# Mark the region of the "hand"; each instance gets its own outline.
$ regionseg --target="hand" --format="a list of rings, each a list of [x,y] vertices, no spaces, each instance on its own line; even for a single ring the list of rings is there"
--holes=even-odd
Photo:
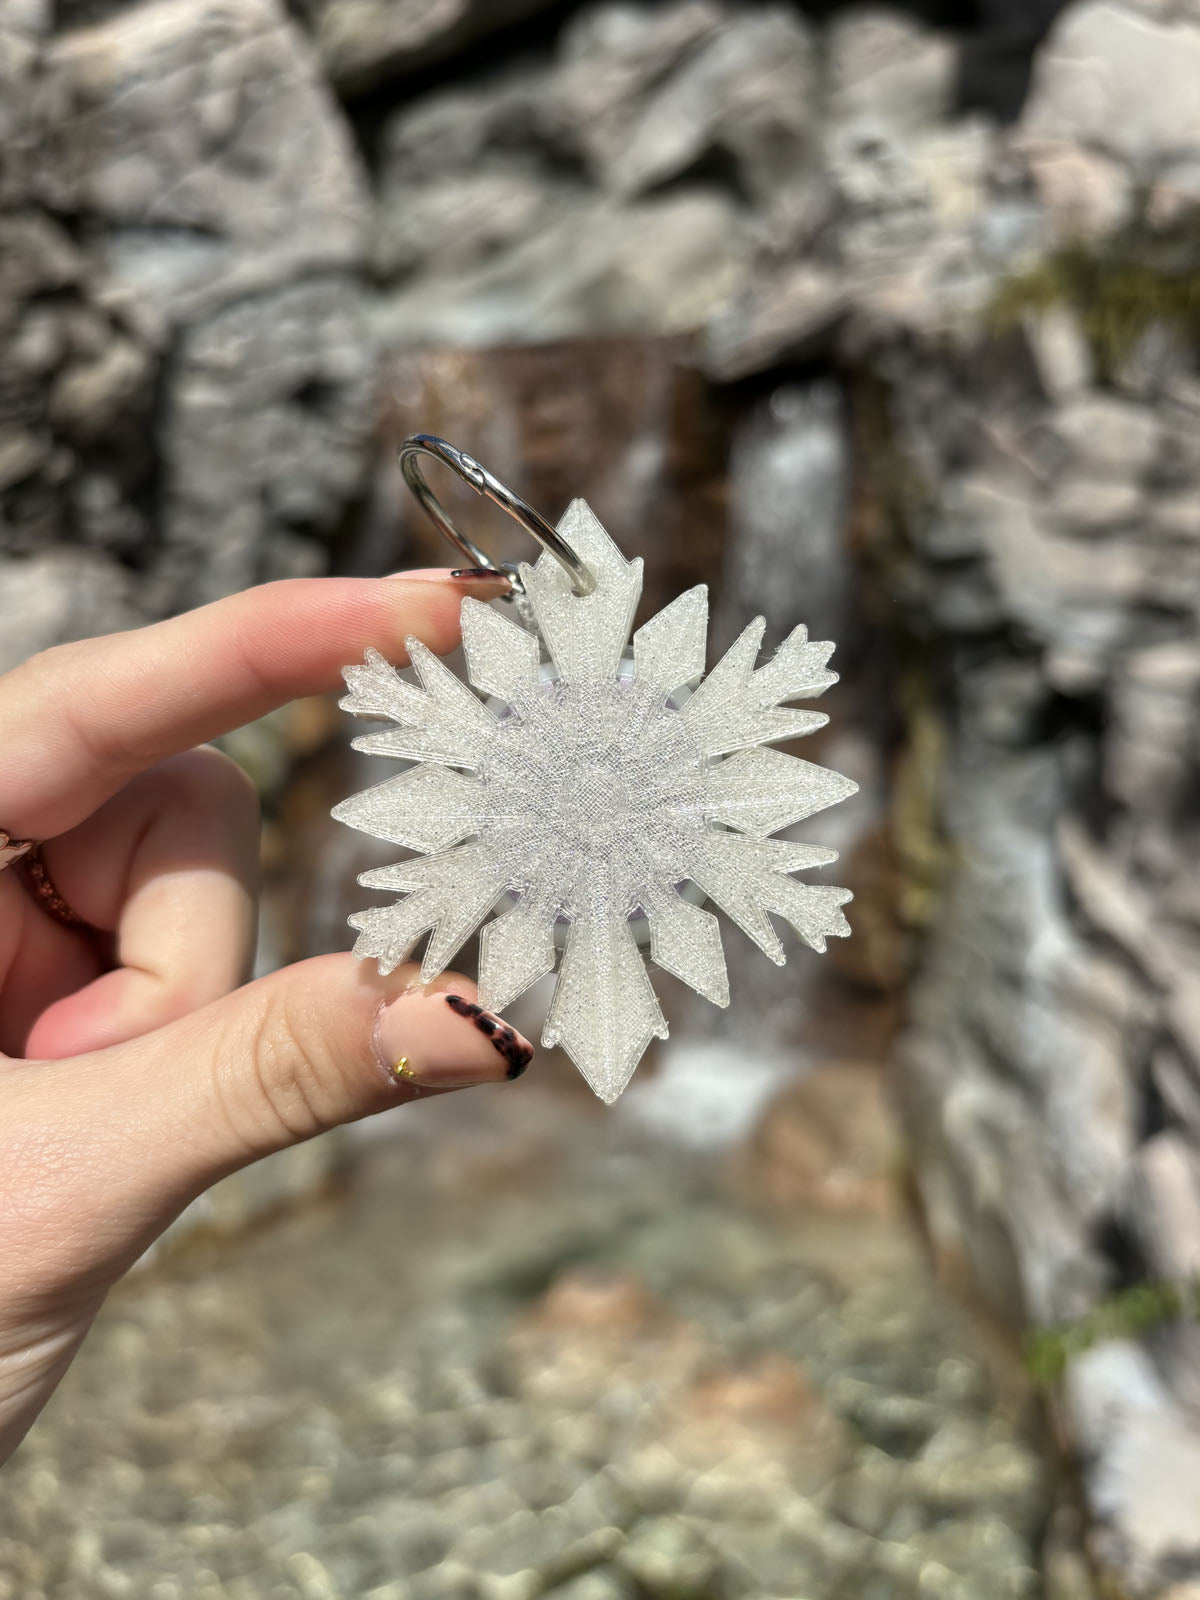
[[[13,837],[41,839],[48,876],[91,929],[66,928],[48,915],[11,867],[0,875],[0,1461],[15,1447],[64,1372],[110,1287],[182,1208],[216,1179],[269,1153],[408,1098],[516,1075],[533,1052],[525,1041],[477,1010],[470,982],[453,974],[422,988],[410,966],[385,979],[347,953],[318,957],[242,987],[254,953],[258,848],[258,803],[238,767],[202,742],[298,696],[335,688],[340,668],[372,644],[402,663],[407,634],[444,653],[457,643],[461,585],[445,571],[373,581],[321,580],[276,583],[134,632],[57,647],[0,678],[0,823]],[[490,599],[502,586],[485,579],[470,591]]]

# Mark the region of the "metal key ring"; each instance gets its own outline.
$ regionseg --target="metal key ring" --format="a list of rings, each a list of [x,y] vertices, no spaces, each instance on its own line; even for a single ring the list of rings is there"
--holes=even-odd
[[[494,563],[479,546],[457,528],[423,478],[418,457],[427,454],[448,467],[477,492],[487,497],[521,525],[558,561],[570,579],[573,592],[580,597],[592,593],[596,586],[596,577],[554,527],[543,517],[472,458],[439,436],[419,434],[408,437],[398,450],[398,460],[405,482],[442,535],[475,566],[491,569],[507,576],[515,595],[524,595],[524,588],[514,563]]]

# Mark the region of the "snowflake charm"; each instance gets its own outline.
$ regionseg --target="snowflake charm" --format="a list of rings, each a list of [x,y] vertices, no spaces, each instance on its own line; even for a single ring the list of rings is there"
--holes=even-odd
[[[403,772],[337,805],[332,815],[351,826],[420,854],[395,865],[364,873],[358,882],[405,898],[352,915],[356,954],[391,972],[428,932],[421,979],[432,980],[482,923],[480,977],[480,1003],[500,1011],[562,959],[542,1043],[563,1046],[602,1101],[617,1099],[652,1038],[668,1034],[638,943],[638,927],[648,927],[650,959],[720,1007],[729,1001],[719,921],[696,901],[710,899],[778,965],[786,960],[770,914],[781,916],[815,951],[850,931],[840,908],[852,897],[846,889],[800,882],[789,874],[835,861],[837,852],[768,837],[855,792],[857,784],[834,772],[766,746],[812,732],[829,720],[820,713],[785,708],[784,701],[816,696],[837,680],[825,667],[833,644],[809,642],[799,626],[767,665],[754,669],[765,623],[753,621],[706,678],[707,590],[701,585],[678,597],[628,639],[642,580],[642,561],[626,561],[585,502],[575,500],[558,527],[597,579],[593,593],[579,597],[556,559],[546,553],[520,574],[550,661],[543,665],[539,637],[478,600],[463,599],[461,618],[468,675],[484,702],[416,639],[407,642],[421,687],[403,678],[377,652],[346,672],[348,712],[389,719],[396,727],[357,738],[354,748],[411,762]]]

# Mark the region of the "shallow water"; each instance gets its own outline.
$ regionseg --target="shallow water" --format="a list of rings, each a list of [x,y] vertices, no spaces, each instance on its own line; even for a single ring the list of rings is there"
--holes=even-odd
[[[995,1599],[1039,1594],[1036,1547],[1047,1504],[1046,1472],[1027,1392],[1011,1356],[934,1282],[903,1210],[835,1216],[751,1206],[758,1179],[744,1164],[658,1142],[633,1116],[608,1114],[575,1090],[531,1079],[405,1109],[324,1197],[232,1241],[198,1238],[115,1293],[58,1396],[7,1471],[0,1506],[0,1597],[11,1600],[370,1597],[374,1600],[633,1600],[754,1596]]]

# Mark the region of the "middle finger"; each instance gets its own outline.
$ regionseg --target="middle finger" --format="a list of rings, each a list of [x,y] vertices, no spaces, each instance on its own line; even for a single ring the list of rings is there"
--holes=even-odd
[[[253,790],[239,768],[217,751],[202,747],[164,762],[134,780],[83,824],[49,844],[44,851],[48,872],[65,898],[89,923],[115,933],[115,966],[82,986],[67,982],[48,1005],[43,984],[39,1011],[26,1017],[25,1053],[40,1059],[60,1058],[98,1049],[146,1033],[230,991],[245,980],[253,960],[256,923],[258,867],[258,806]],[[20,987],[10,977],[11,1004],[21,1007]]]

